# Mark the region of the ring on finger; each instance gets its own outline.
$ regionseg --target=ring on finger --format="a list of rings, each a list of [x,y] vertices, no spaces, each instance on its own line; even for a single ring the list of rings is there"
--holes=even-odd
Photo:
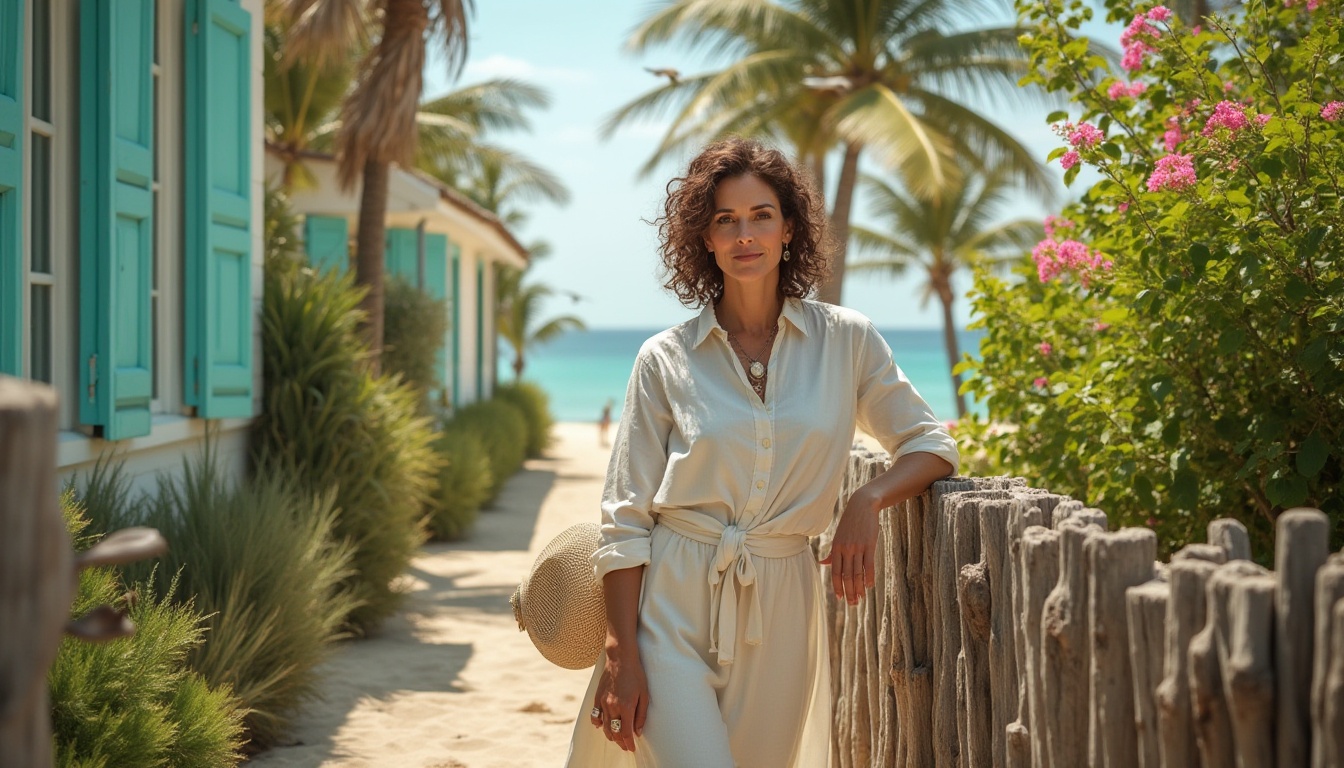
[[[622,723],[621,719],[617,718],[611,720],[609,724],[610,726],[610,730],[614,733],[620,733],[622,728]]]
[[[594,719],[601,719],[602,710],[598,707],[593,707],[590,713],[590,717]]]

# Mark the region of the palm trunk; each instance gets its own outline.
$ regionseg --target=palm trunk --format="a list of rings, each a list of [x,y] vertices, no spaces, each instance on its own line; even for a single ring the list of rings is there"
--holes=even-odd
[[[365,314],[365,337],[370,349],[370,366],[375,375],[381,372],[381,354],[383,343],[385,235],[390,163],[369,159],[364,163],[357,240],[356,282],[368,290],[360,305]]]
[[[811,156],[809,164],[813,177],[813,181],[819,194],[824,194],[825,186],[825,153],[818,153]]]
[[[515,356],[512,366],[515,377],[515,381],[519,381],[523,372],[525,364],[521,351],[518,351]]]
[[[845,145],[845,152],[830,220],[830,227],[835,249],[830,277],[820,288],[818,297],[820,301],[833,304],[841,304],[843,285],[845,274],[845,262],[849,237],[851,209],[857,181],[857,171],[861,145],[852,142]]]
[[[935,290],[942,305],[945,347],[949,363],[949,372],[960,362],[960,355],[953,312],[954,295],[951,288],[949,277],[938,277],[935,283]],[[954,396],[958,419],[963,418],[966,414],[966,408],[963,396],[960,392],[962,382],[959,374],[951,372]]]

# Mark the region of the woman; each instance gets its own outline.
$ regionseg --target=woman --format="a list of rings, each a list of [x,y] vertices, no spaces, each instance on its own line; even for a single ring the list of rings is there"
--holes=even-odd
[[[829,557],[832,590],[853,605],[872,585],[879,510],[919,494],[933,481],[954,473],[958,458],[955,443],[893,362],[890,350],[869,321],[853,311],[804,299],[826,274],[820,204],[815,192],[781,153],[750,140],[730,139],[706,147],[671,185],[659,227],[666,286],[701,314],[648,340],[636,357],[602,499],[602,545],[592,557],[606,594],[607,636],[572,741],[568,765],[574,768],[621,766],[816,768],[829,760],[829,678],[819,574],[808,539],[829,527],[857,423],[896,459],[889,470],[853,493],[837,525]]]

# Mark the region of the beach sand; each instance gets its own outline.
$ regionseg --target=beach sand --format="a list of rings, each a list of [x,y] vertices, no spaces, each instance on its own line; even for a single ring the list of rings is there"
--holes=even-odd
[[[554,442],[544,458],[526,461],[525,469],[510,479],[491,509],[482,513],[470,541],[425,546],[406,574],[412,590],[403,611],[387,621],[375,637],[341,643],[320,670],[322,700],[309,703],[299,717],[290,744],[260,754],[245,765],[261,768],[291,768],[320,766],[410,768],[549,768],[562,764],[590,671],[566,671],[547,662],[518,629],[508,599],[540,549],[562,530],[574,523],[599,520],[599,501],[610,448],[598,446],[596,424],[567,423],[556,425]]]

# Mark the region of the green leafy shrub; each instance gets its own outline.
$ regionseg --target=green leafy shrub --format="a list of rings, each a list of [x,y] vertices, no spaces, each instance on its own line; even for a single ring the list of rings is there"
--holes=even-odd
[[[519,409],[525,417],[528,435],[527,439],[526,454],[530,457],[540,457],[551,441],[551,431],[554,421],[549,409],[549,399],[545,391],[533,382],[515,382],[496,385],[495,398],[510,403]]]
[[[1115,73],[1081,41],[1066,38],[1092,12],[1079,1],[1018,4],[1035,71],[1024,79],[1071,93],[1076,121],[1058,130],[1071,146],[1057,149],[1071,182],[1082,165],[1095,166],[1101,179],[1064,211],[1015,283],[980,275],[973,300],[986,333],[968,390],[987,402],[989,422],[1011,422],[1019,429],[993,432],[987,423],[967,424],[971,450],[983,449],[997,471],[1023,474],[1039,484],[1106,508],[1117,524],[1152,524],[1170,547],[1201,537],[1210,518],[1232,515],[1248,525],[1257,554],[1268,557],[1274,518],[1285,508],[1309,504],[1325,510],[1334,523],[1333,548],[1344,542],[1344,299],[1343,115],[1344,25],[1332,2],[1315,11],[1303,3],[1247,4],[1230,17],[1208,17],[1198,32],[1167,11],[1108,0],[1108,18],[1132,23],[1125,44],[1130,73]]]
[[[213,687],[187,664],[187,656],[203,642],[202,618],[189,601],[179,605],[174,599],[175,584],[171,579],[161,597],[147,584],[133,584],[129,592],[111,568],[82,570],[72,612],[78,616],[103,603],[126,608],[137,629],[133,636],[97,645],[65,637],[48,676],[56,763],[63,768],[113,768],[119,766],[145,766],[151,768],[199,768],[238,765],[243,731],[243,708],[226,686]],[[63,515],[78,550],[88,549],[94,538],[82,534],[88,523],[69,489],[61,497]]]
[[[272,746],[286,732],[302,704],[316,695],[316,667],[325,657],[347,615],[357,606],[339,584],[350,575],[351,544],[331,538],[336,516],[330,493],[317,500],[294,491],[279,474],[262,470],[256,479],[230,489],[209,452],[194,464],[186,462],[181,482],[161,476],[155,497],[131,505],[128,482],[118,468],[100,464],[88,480],[85,496],[94,525],[105,531],[141,524],[159,529],[171,544],[169,552],[154,564],[134,564],[123,569],[127,579],[153,584],[157,594],[165,595],[175,581],[178,602],[189,601],[205,614],[206,640],[190,654],[191,665],[213,685],[227,685],[245,706],[250,751]]]
[[[458,540],[466,537],[473,526],[480,508],[488,499],[492,483],[490,461],[480,439],[474,431],[461,427],[444,429],[437,437],[434,446],[442,461],[428,519],[428,526],[433,538],[445,540]]]
[[[429,418],[418,415],[419,395],[394,377],[373,377],[364,364],[367,353],[358,331],[360,294],[346,276],[295,268],[270,261],[266,269],[262,327],[264,391],[262,413],[253,421],[252,438],[255,466],[295,481],[299,489],[316,497],[332,492],[338,512],[334,534],[354,544],[353,575],[345,581],[358,605],[348,617],[352,629],[365,632],[396,611],[404,596],[395,582],[426,537],[422,523],[438,470]]]
[[[438,360],[449,325],[446,302],[432,297],[404,280],[396,277],[390,277],[385,284],[384,335],[382,363],[384,372],[398,374],[419,393],[426,404],[428,394],[443,387],[439,373]]]
[[[445,427],[445,431],[456,430],[467,430],[478,437],[489,459],[490,471],[490,484],[487,497],[487,503],[495,498],[506,481],[521,467],[526,455],[528,433],[526,420],[522,412],[510,403],[499,400],[489,400],[473,403],[459,409],[452,419]]]

